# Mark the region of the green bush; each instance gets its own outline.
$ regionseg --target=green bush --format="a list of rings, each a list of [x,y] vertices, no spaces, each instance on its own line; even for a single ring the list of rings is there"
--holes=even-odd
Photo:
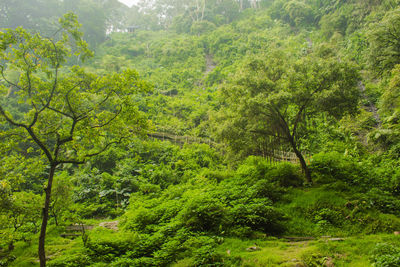
[[[190,255],[193,260],[191,266],[223,266],[223,259],[222,255],[217,252],[216,248],[218,244],[215,238],[199,235],[201,236],[194,236],[188,239],[183,245],[191,250]]]
[[[362,231],[367,234],[384,233],[391,233],[400,229],[400,219],[394,215],[388,214],[384,214],[376,212],[371,212],[364,214],[360,214],[356,217],[357,219],[353,223],[359,223],[362,227]]]
[[[197,249],[193,252],[194,254],[194,266],[216,266],[214,267],[220,266],[224,266],[223,262],[223,258],[222,255],[216,252],[214,247],[213,247],[209,245],[205,245]]]
[[[198,21],[200,22],[196,22],[192,23],[192,25],[190,29],[190,32],[193,34],[200,35],[211,32],[216,28],[215,24],[211,22],[207,21]]]
[[[272,165],[265,159],[260,157],[250,156],[239,166],[236,172],[237,173],[237,177],[244,181],[242,182],[244,183],[251,182],[253,183],[261,179],[267,179],[267,173],[272,169]]]
[[[208,232],[218,233],[224,220],[226,214],[224,204],[218,199],[217,199],[210,194],[202,193],[203,194],[194,195],[190,198],[182,211],[179,216],[179,220],[181,220],[185,225],[187,227],[193,231]]]
[[[285,202],[282,208],[289,219],[285,225],[290,234],[303,235],[319,235],[336,234],[335,230],[346,231],[345,228],[347,219],[346,218],[351,212],[346,206],[347,200],[342,195],[335,191],[330,191],[312,188],[306,191],[297,189],[291,190],[285,197]]]
[[[75,249],[69,250],[65,253],[58,257],[47,262],[47,266],[52,267],[82,267],[91,265],[93,263],[92,259],[88,256],[86,252],[87,252],[86,249],[81,249],[81,248],[77,250]]]
[[[374,208],[382,212],[387,213],[394,214],[398,216],[400,215],[400,199],[391,195],[389,192],[381,190],[382,189],[376,188],[372,188],[370,191],[365,194],[365,201],[370,204],[371,208]]]
[[[339,211],[333,210],[327,208],[323,208],[315,212],[314,213],[314,219],[316,222],[320,222],[323,221],[333,225],[340,225],[343,220],[343,213],[342,215]]]
[[[308,267],[314,267],[325,266],[324,263],[326,262],[327,258],[328,257],[323,256],[321,253],[312,251],[313,252],[305,253],[301,256],[301,257],[304,264]]]
[[[315,183],[322,184],[333,183],[339,181],[343,181],[349,185],[356,186],[361,189],[372,188],[370,187],[374,185],[374,181],[370,178],[370,174],[367,169],[360,164],[356,162],[353,158],[344,155],[337,152],[331,152],[327,153],[321,153],[314,155],[312,161],[310,165],[310,169],[314,177]]]
[[[121,256],[125,254],[129,251],[135,250],[137,245],[139,242],[139,236],[136,234],[126,232],[124,233],[120,232],[116,233],[114,231],[105,229],[98,228],[91,231],[85,245],[88,251],[88,254],[94,261],[109,262],[113,261],[115,257]]]
[[[400,248],[399,248],[387,243],[380,243],[375,246],[375,247],[371,254],[370,260],[373,262],[373,266],[386,267],[395,267],[400,266]]]
[[[301,175],[298,167],[290,163],[287,162],[283,162],[278,164],[267,173],[268,179],[273,182],[277,182],[280,186],[285,187],[293,186],[294,187],[298,187],[304,184],[304,180]]]
[[[114,261],[106,265],[106,266],[119,267],[151,267],[158,266],[154,263],[154,259],[149,257],[132,258],[126,257],[117,257]]]
[[[243,237],[248,237],[255,231],[273,234],[282,233],[285,217],[274,206],[274,201],[280,199],[284,191],[274,182],[269,181],[265,176],[257,177],[256,172],[247,166],[242,167],[239,171],[223,172],[224,178],[219,181],[213,178],[215,172],[205,171],[200,171],[197,176],[183,183],[169,186],[156,193],[148,194],[137,192],[131,195],[129,208],[121,220],[123,230],[139,232],[140,240],[135,250],[129,253],[131,259],[135,258],[150,257],[156,266],[162,266],[183,258],[190,258],[195,266],[209,265],[214,266],[221,262],[221,256],[209,247],[213,241],[208,241],[203,238],[198,239],[198,235],[215,235],[220,236],[233,235]],[[258,172],[266,174],[268,170],[275,169],[270,165],[263,167],[264,161],[260,161]],[[207,157],[208,153],[200,154]],[[194,167],[197,163],[192,162]],[[110,253],[115,254],[112,250]]]
[[[2,252],[0,255],[1,259],[0,260],[0,266],[3,267],[10,266],[11,264],[16,258],[14,255],[4,255]]]
[[[246,203],[241,203],[238,201],[233,202],[233,206],[230,210],[230,219],[232,222],[231,228],[236,225],[242,227],[246,227],[250,230],[248,233],[244,232],[241,234],[248,235],[255,231],[261,231],[265,233],[276,234],[283,232],[283,227],[282,222],[285,220],[282,214],[273,207],[271,201],[267,199],[254,199]]]
[[[302,185],[304,181],[299,171],[298,167],[290,163],[286,162],[275,164],[271,164],[267,159],[259,157],[251,156],[245,160],[245,162],[238,167],[237,172],[238,178],[242,179],[245,184],[249,182],[254,183],[257,181],[265,179],[271,183],[284,187],[292,186],[296,187]]]

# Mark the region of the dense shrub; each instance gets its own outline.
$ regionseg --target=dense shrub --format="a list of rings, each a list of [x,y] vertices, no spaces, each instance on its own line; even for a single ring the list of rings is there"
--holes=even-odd
[[[387,243],[380,243],[375,246],[375,247],[371,254],[370,260],[373,262],[373,266],[386,267],[393,267],[400,266],[400,248],[397,247]]]
[[[194,194],[188,201],[185,205],[184,209],[179,213],[179,219],[184,223],[187,228],[193,231],[206,232],[218,233],[219,228],[220,229],[226,215],[226,209],[224,204],[220,200],[204,192],[199,193],[201,194]]]
[[[275,209],[272,205],[271,201],[265,199],[257,199],[249,200],[249,202],[240,203],[241,201],[234,202],[234,206],[230,209],[229,216],[232,221],[232,226],[235,230],[234,226],[249,227],[247,228],[251,231],[246,235],[250,235],[252,231],[261,231],[265,233],[277,234],[282,232],[283,228],[282,222],[285,220],[282,214]],[[246,233],[241,233],[244,235]]]
[[[328,153],[322,153],[314,155],[312,161],[310,165],[310,169],[314,177],[314,182],[321,184],[331,183],[339,181],[342,181],[349,185],[352,185],[356,186],[360,189],[369,188],[374,185],[374,181],[371,178],[367,168],[357,162],[353,158],[344,155],[337,152],[330,152]]]
[[[301,175],[298,167],[290,163],[286,162],[283,162],[278,164],[267,173],[268,178],[270,181],[278,183],[280,186],[285,187],[294,186],[292,187],[297,187],[301,186],[304,182],[304,180]]]
[[[113,261],[115,258],[125,254],[129,251],[133,251],[136,247],[139,242],[139,236],[135,234],[131,233],[115,233],[114,231],[105,229],[98,228],[90,232],[89,236],[85,245],[88,250],[88,254],[92,260],[96,261],[109,262]]]
[[[47,263],[47,266],[52,267],[81,267],[88,266],[93,263],[93,262],[90,257],[86,254],[86,250],[84,249],[71,249],[66,253],[57,257],[57,258],[53,259]]]
[[[364,233],[368,234],[383,233],[391,233],[400,229],[400,219],[394,215],[388,214],[384,214],[377,212],[371,212],[367,213],[361,213],[354,217],[353,222],[354,224],[358,223]]]
[[[159,267],[183,257],[190,257],[194,266],[212,265],[217,266],[222,263],[222,256],[213,250],[217,242],[222,236],[231,235],[243,237],[249,237],[255,231],[273,234],[281,233],[284,229],[284,223],[286,219],[281,212],[274,207],[274,202],[280,199],[284,191],[279,185],[285,178],[296,179],[297,170],[290,165],[287,169],[282,166],[276,167],[269,164],[264,160],[251,158],[248,163],[244,164],[236,171],[200,171],[197,176],[184,183],[169,185],[166,189],[148,195],[141,191],[132,194],[129,209],[123,217],[121,223],[126,231],[134,231],[138,233],[140,241],[137,248],[131,254],[131,259],[134,254],[136,258],[149,257],[153,259],[153,264]],[[194,152],[204,158],[208,158],[209,153],[198,153],[202,150]],[[131,262],[125,257],[120,257],[121,264],[125,262]]]
[[[364,195],[364,197],[360,196],[360,200],[361,199],[365,201],[370,204],[371,208],[374,208],[382,212],[387,213],[394,214],[398,216],[400,215],[400,200],[399,198],[392,195],[388,192],[382,190],[378,188],[372,188],[371,190]]]
[[[249,181],[253,182],[261,180],[265,180],[271,183],[284,187],[295,186],[299,186],[303,184],[304,180],[301,175],[298,167],[292,164],[287,162],[283,162],[275,164],[271,164],[268,160],[264,158],[251,156],[246,159],[243,164],[238,167],[237,174],[244,182]]]

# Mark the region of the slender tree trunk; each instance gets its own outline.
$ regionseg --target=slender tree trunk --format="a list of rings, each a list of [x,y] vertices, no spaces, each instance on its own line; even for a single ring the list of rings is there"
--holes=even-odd
[[[54,218],[56,226],[59,226],[57,216],[55,212],[52,212],[52,214]]]
[[[8,251],[10,252],[14,250],[15,246],[14,247],[14,242],[15,241],[11,240],[8,246]]]
[[[49,209],[51,198],[51,192],[54,175],[57,164],[51,162],[50,166],[50,170],[48,178],[48,184],[46,189],[45,190],[45,200],[44,207],[42,213],[42,221],[40,234],[39,239],[39,246],[38,251],[40,263],[40,267],[44,267],[46,266],[45,245],[45,241],[46,231],[49,213]]]
[[[204,18],[204,14],[205,10],[206,0],[203,0],[203,3],[201,15],[201,20],[202,22]]]
[[[300,161],[301,167],[305,175],[307,182],[311,184],[312,182],[311,173],[301,152],[298,150],[293,136],[290,135],[289,140],[293,150],[296,155]]]

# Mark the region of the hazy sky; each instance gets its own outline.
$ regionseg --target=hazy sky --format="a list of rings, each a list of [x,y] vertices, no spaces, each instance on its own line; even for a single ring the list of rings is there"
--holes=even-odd
[[[134,4],[138,2],[138,0],[118,0],[121,2],[125,4],[130,7]]]

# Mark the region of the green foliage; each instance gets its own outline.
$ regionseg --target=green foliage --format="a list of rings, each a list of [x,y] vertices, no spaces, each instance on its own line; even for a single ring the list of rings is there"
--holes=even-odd
[[[322,33],[328,38],[330,38],[333,34],[338,33],[342,35],[344,35],[346,31],[347,25],[347,19],[345,15],[343,14],[338,10],[334,13],[333,13],[326,15],[322,17],[319,23],[320,23]]]
[[[199,21],[201,22],[196,22],[192,24],[190,31],[193,34],[199,35],[204,34],[211,32],[216,28],[214,24],[210,22],[206,21]]]
[[[324,266],[324,264],[327,260],[327,257],[324,257],[321,253],[313,251],[305,253],[302,256],[302,260],[306,265],[307,266],[313,267]]]
[[[154,258],[156,264],[164,264],[177,259],[182,255],[192,255],[194,264],[217,263],[221,261],[221,256],[214,253],[210,245],[195,246],[189,245],[180,250],[177,245],[183,243],[188,244],[197,239],[199,235],[206,234],[213,237],[210,241],[215,242],[219,239],[215,236],[231,235],[250,236],[254,230],[270,233],[279,233],[283,231],[284,216],[273,206],[273,202],[268,197],[275,200],[280,198],[282,189],[268,182],[268,176],[264,178],[253,174],[247,175],[243,165],[233,177],[221,180],[218,184],[213,177],[213,173],[207,172],[207,178],[199,177],[177,185],[172,185],[160,192],[145,194],[139,192],[131,195],[130,207],[124,216],[122,223],[125,230],[138,232],[141,237],[142,249],[134,254],[144,258],[151,251],[155,251]],[[244,192],[245,184],[249,186]],[[271,165],[269,169],[276,170]]]
[[[356,86],[358,77],[356,68],[348,62],[339,61],[334,58],[321,58],[317,55],[310,54],[303,56],[289,64],[288,54],[283,50],[276,50],[266,55],[249,57],[244,61],[242,66],[221,91],[223,106],[215,119],[215,132],[220,141],[226,142],[234,153],[251,154],[259,155],[273,153],[273,149],[284,146],[286,150],[293,151],[298,157],[308,182],[312,181],[305,161],[299,149],[303,140],[307,140],[310,128],[306,126],[316,118],[315,114],[322,112],[335,118],[339,118],[347,113],[354,113],[357,109],[357,104],[359,97],[359,92]]]
[[[297,168],[292,164],[284,162],[273,164],[269,161],[261,157],[250,156],[238,167],[237,172],[240,177],[245,181],[253,182],[262,190],[261,188],[271,188],[271,184],[278,185],[284,187],[294,186],[294,187],[302,185],[304,181],[302,176]],[[272,199],[276,199],[271,195],[267,197],[269,197]],[[266,183],[263,179],[265,179]]]
[[[70,267],[77,266],[81,267],[91,265],[92,261],[89,256],[85,255],[86,250],[84,249],[79,249],[77,250],[72,250],[68,251],[68,254],[64,255],[62,255],[53,260],[49,261],[47,265],[51,267]]]
[[[386,243],[380,243],[376,245],[374,249],[371,253],[371,261],[373,262],[373,266],[380,266],[391,267],[398,266],[400,263],[400,249],[396,246]]]
[[[186,224],[185,225],[189,230],[197,232],[206,232],[218,233],[220,229],[221,225],[225,220],[224,215],[225,215],[224,206],[220,201],[211,195],[204,195],[200,194],[198,195],[192,195],[188,202],[185,206],[183,210],[179,214],[180,218],[178,219]]]
[[[397,37],[399,33],[400,17],[400,9],[395,9],[397,10],[390,11],[386,13],[382,20],[371,25],[370,29],[368,33],[368,37],[370,44],[370,58],[371,64],[374,69],[380,73],[389,72],[395,65],[400,63],[399,52],[399,42]]]
[[[85,40],[94,48],[105,40],[107,30],[121,30],[121,27],[124,22],[124,11],[120,8],[124,5],[116,1],[101,2],[92,0],[73,0],[66,2],[49,0],[39,1],[35,0],[28,4],[23,1],[12,2],[8,1],[4,1],[1,5],[0,9],[2,10],[0,28],[16,28],[21,26],[30,30],[44,33],[49,36],[58,30],[54,23],[56,18],[61,16],[67,12],[73,12],[78,15],[79,19],[82,24],[82,28],[85,35]]]
[[[272,182],[277,182],[280,186],[285,187],[294,186],[292,187],[297,187],[302,185],[304,181],[301,174],[299,172],[298,168],[297,168],[292,164],[283,162],[279,164],[268,173],[267,175]]]
[[[313,11],[309,5],[302,1],[292,0],[287,2],[283,5],[283,7],[285,14],[282,14],[285,20],[291,25],[300,27],[301,26],[306,26],[312,24],[314,21]]]
[[[357,188],[368,188],[372,186],[373,182],[371,178],[367,167],[364,167],[361,163],[355,162],[355,159],[337,152],[332,152],[328,153],[322,153],[314,155],[310,164],[310,168],[315,176],[315,181],[319,183],[333,183],[338,181],[342,181],[351,186],[357,186]]]
[[[0,248],[4,249],[13,250],[15,241],[25,240],[24,241],[30,240],[32,233],[37,233],[40,225],[39,223],[41,216],[41,205],[42,199],[40,196],[30,192],[26,192],[15,192],[9,195],[7,200],[2,199],[2,205],[0,208],[0,221],[1,237]],[[3,187],[2,194],[4,194],[7,189]]]
[[[381,107],[382,105],[381,112],[383,113],[390,117],[391,116],[393,116],[393,118],[388,118],[389,122],[396,123],[398,123],[395,118],[398,113],[400,109],[400,65],[395,65],[391,72],[391,80],[390,78],[389,86],[385,87],[383,93],[381,100]]]
[[[212,238],[204,237],[199,236],[195,239],[189,240],[187,241],[188,245],[193,246],[196,248],[193,252],[193,262],[192,266],[224,266],[223,256],[216,251],[217,243]]]
[[[370,203],[370,207],[381,211],[385,213],[387,213],[399,215],[400,201],[399,199],[388,192],[378,188],[373,188],[365,194],[365,199],[366,203]]]
[[[63,221],[67,212],[68,212],[73,204],[72,197],[73,184],[70,180],[70,178],[66,172],[63,172],[56,176],[54,181],[53,196],[52,201],[50,207],[50,212],[56,223],[58,226],[58,223]]]
[[[99,228],[91,232],[85,245],[88,250],[88,253],[92,260],[96,261],[107,262],[113,261],[115,257],[118,257],[134,249],[139,239],[137,235],[124,233],[116,234],[111,230],[107,230]]]
[[[81,54],[82,59],[91,55],[77,28],[79,25],[76,20],[76,15],[68,14],[59,21],[64,32],[59,41],[43,38],[39,34],[31,35],[21,28],[4,32],[0,36],[2,47],[1,57],[4,61],[1,67],[3,77],[7,76],[10,69],[20,73],[20,81],[11,81],[6,78],[4,84],[0,85],[2,89],[6,88],[6,84],[19,92],[15,96],[20,100],[29,99],[30,106],[24,113],[24,117],[16,120],[8,111],[1,107],[1,115],[12,126],[28,129],[24,132],[40,149],[50,162],[54,160],[69,162],[81,161],[87,155],[97,153],[92,141],[102,144],[100,151],[109,143],[114,134],[114,142],[117,133],[125,135],[131,131],[123,123],[129,119],[135,124],[135,129],[145,126],[147,122],[133,105],[132,93],[147,90],[147,84],[141,80],[135,71],[127,70],[122,75],[111,74],[101,78],[85,72],[82,68],[76,66],[70,69],[69,73],[60,74],[62,65],[72,56]],[[66,156],[66,150],[77,151],[72,155]],[[69,34],[76,44],[69,44]],[[45,140],[52,144],[47,147],[41,140]],[[105,131],[110,131],[108,137],[104,136]],[[113,110],[120,110],[117,117]],[[52,123],[65,120],[65,123]],[[45,132],[39,130],[49,127]],[[59,159],[59,153],[65,153]],[[119,94],[115,93],[118,86]],[[83,84],[79,88],[76,84]],[[82,149],[79,156],[78,149]],[[55,151],[53,156],[50,151]]]

